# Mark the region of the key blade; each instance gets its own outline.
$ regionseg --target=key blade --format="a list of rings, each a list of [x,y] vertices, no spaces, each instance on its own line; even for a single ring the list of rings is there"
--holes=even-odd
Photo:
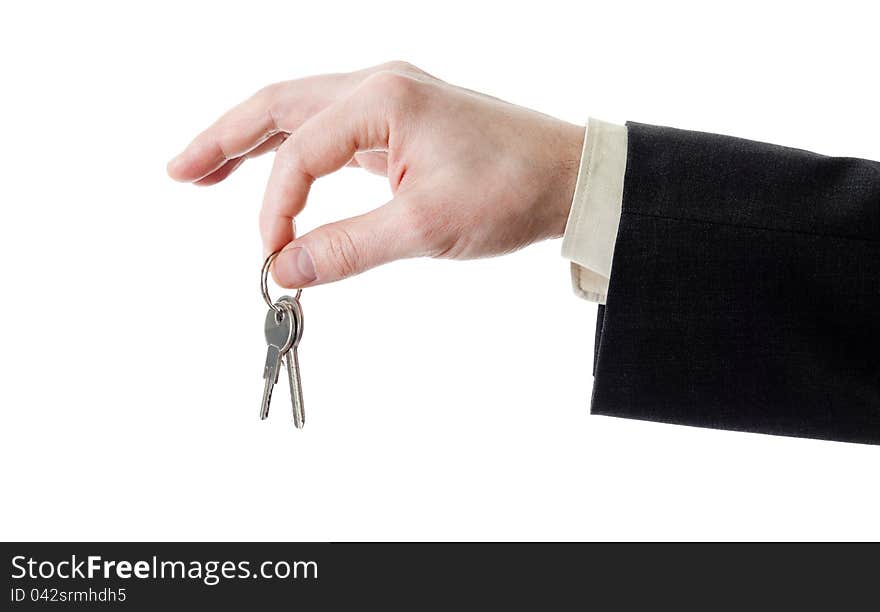
[[[287,372],[291,398],[294,422],[296,429],[302,429],[305,422],[304,406],[300,374],[297,351],[295,346],[285,355],[284,359]]]
[[[272,378],[273,384],[277,382],[278,374],[279,376],[280,363],[282,356],[277,346],[269,345],[267,348],[267,355],[264,367],[263,376],[264,379]]]
[[[293,340],[288,352],[283,356],[287,372],[295,428],[302,429],[305,421],[304,406],[297,348],[301,339],[303,330],[303,313],[301,305],[298,299],[288,296],[283,296],[278,300],[289,309],[293,326]]]
[[[264,382],[264,388],[260,414],[260,419],[264,420],[268,417],[273,388],[274,388],[274,384],[270,378],[266,378]]]
[[[261,420],[267,419],[273,390],[279,375],[281,355],[277,346],[269,345],[267,348],[267,355],[263,373],[264,383],[264,388],[261,406],[260,415]]]

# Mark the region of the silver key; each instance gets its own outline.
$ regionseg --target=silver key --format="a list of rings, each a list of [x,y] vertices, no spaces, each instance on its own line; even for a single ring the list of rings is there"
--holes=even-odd
[[[260,414],[261,419],[267,419],[273,390],[279,376],[281,361],[293,342],[295,331],[293,309],[288,305],[283,305],[279,311],[271,307],[266,316],[264,327],[264,332],[267,345],[267,355],[263,373],[264,383],[264,389]]]
[[[291,309],[294,326],[294,337],[284,359],[288,377],[295,428],[303,428],[305,420],[303,396],[297,348],[302,336],[304,325],[303,311],[299,300],[290,296],[282,296],[279,300],[279,304],[287,305]]]

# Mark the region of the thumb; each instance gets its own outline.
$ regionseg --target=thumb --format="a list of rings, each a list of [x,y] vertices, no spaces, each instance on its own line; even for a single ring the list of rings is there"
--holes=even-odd
[[[407,221],[413,216],[408,213],[409,207],[398,199],[368,213],[319,227],[289,243],[276,258],[273,267],[273,274],[279,285],[289,288],[297,288],[337,281],[394,260],[416,256],[422,251],[418,238],[418,228]]]

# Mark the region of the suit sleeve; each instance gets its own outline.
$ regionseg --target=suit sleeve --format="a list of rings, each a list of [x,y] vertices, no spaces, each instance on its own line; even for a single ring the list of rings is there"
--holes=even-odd
[[[629,123],[622,203],[605,306],[599,307],[596,337],[592,413],[716,428],[880,444],[880,164],[874,161],[829,157],[794,149],[723,136]]]

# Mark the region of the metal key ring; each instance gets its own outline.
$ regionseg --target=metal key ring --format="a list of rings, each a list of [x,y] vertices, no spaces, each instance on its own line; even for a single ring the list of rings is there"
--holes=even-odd
[[[289,296],[282,296],[277,302],[290,306],[293,312],[292,315],[296,323],[293,346],[298,346],[303,334],[304,324],[304,317],[301,304],[298,298],[292,298]]]
[[[279,250],[270,254],[266,259],[263,265],[261,273],[261,290],[263,298],[269,307],[279,313],[282,312],[282,308],[273,303],[268,292],[268,274],[272,263],[281,251]],[[302,292],[301,288],[296,291],[295,299],[299,300]]]

